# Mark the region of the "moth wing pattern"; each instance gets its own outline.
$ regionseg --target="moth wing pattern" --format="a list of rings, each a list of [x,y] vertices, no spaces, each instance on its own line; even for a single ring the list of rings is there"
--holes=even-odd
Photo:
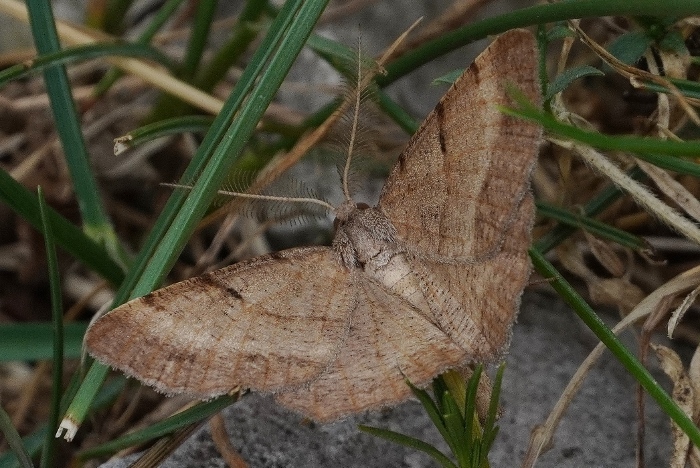
[[[90,353],[100,361],[113,366],[167,394],[184,393],[203,400],[227,393],[238,386],[266,392],[276,392],[302,385],[319,376],[336,356],[349,331],[349,316],[358,299],[349,274],[338,265],[334,251],[326,246],[292,249],[242,262],[159,290],[123,305],[99,319],[88,329],[86,343]]]
[[[508,86],[516,86],[532,103],[539,104],[540,100],[535,39],[528,30],[513,30],[503,34],[487,48],[450,88],[410,141],[392,170],[381,193],[379,207],[395,226],[401,239],[417,251],[453,259],[479,259],[496,253],[517,217],[523,199],[529,192],[529,179],[537,154],[541,131],[538,125],[505,114],[497,107],[513,105],[508,93]]]

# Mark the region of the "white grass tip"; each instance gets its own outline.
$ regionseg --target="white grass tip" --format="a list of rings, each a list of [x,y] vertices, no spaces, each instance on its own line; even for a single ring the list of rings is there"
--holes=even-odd
[[[78,426],[72,419],[68,418],[64,418],[61,422],[56,433],[55,437],[59,438],[63,437],[67,442],[72,442],[78,430]]]
[[[126,136],[119,137],[114,139],[114,155],[117,156],[124,152],[131,146],[130,143],[133,139],[131,135],[124,135]]]

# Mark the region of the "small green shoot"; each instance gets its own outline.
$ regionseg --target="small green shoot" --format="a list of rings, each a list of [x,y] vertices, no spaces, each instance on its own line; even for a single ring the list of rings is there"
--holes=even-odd
[[[419,388],[407,381],[412,391],[419,401],[450,448],[453,459],[425,441],[390,430],[362,425],[358,429],[370,434],[422,451],[429,455],[445,468],[489,468],[488,455],[499,429],[495,424],[498,414],[498,402],[505,363],[498,367],[485,420],[481,422],[477,408],[477,396],[483,367],[479,365],[475,368],[465,387],[463,379],[457,371],[448,371],[433,380],[433,397],[425,390]]]

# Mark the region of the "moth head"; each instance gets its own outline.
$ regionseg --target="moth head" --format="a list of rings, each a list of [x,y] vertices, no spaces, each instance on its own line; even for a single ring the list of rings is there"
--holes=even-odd
[[[335,213],[334,228],[336,232],[340,224],[350,219],[353,214],[354,213],[359,210],[365,210],[371,208],[368,204],[360,202],[361,203],[356,203],[350,200],[347,200],[340,205],[335,209]]]

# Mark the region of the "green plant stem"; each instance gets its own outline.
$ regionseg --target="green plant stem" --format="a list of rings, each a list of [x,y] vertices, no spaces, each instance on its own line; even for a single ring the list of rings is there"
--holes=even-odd
[[[197,4],[194,20],[194,24],[190,36],[182,69],[180,75],[181,78],[187,81],[194,76],[201,59],[204,52],[216,9],[217,0],[200,0]]]
[[[233,28],[231,37],[223,47],[217,51],[209,64],[200,67],[195,75],[192,69],[193,78],[185,74],[184,78],[191,78],[192,84],[203,91],[210,92],[214,87],[226,74],[232,65],[237,62],[253,40],[257,37],[260,29],[253,24],[259,20],[267,5],[267,1],[257,0],[248,0],[236,23]],[[184,115],[192,111],[192,106],[168,94],[162,94],[145,122],[152,123],[168,118]]]
[[[183,2],[185,0],[168,0],[159,9],[156,15],[143,32],[142,32],[135,43],[143,45],[149,44],[155,35]],[[123,72],[116,68],[111,68],[94,88],[93,93],[96,97],[101,96],[108,91],[118,78],[122,76]]]
[[[119,139],[125,148],[130,148],[161,137],[188,132],[205,132],[212,124],[215,118],[206,116],[192,115],[183,117],[174,117],[169,119],[163,120],[134,129]]]
[[[210,90],[223,78],[231,66],[238,61],[249,45],[258,35],[259,27],[254,26],[256,22],[260,21],[268,6],[268,0],[247,0],[235,26],[232,31],[232,36],[222,48],[216,52],[210,63],[195,76],[195,85],[201,89]]]
[[[638,251],[649,248],[649,244],[641,238],[589,217],[579,214],[575,214],[568,210],[542,201],[537,201],[536,204],[538,214],[554,219],[566,225],[587,230],[589,232],[597,236],[613,241],[620,245],[634,249]]]
[[[121,56],[126,57],[145,58],[156,61],[169,68],[173,68],[172,61],[165,55],[156,49],[149,46],[140,44],[108,43],[100,43],[74,47],[39,56],[34,59],[29,63],[22,63],[7,68],[0,72],[0,87],[8,82],[43,70],[49,67],[68,64],[73,62],[89,60],[95,58]]]
[[[52,359],[54,340],[54,324],[47,322],[23,322],[21,323],[6,323],[0,324],[0,362],[19,361],[34,361]],[[87,322],[73,322],[63,325],[63,347],[64,359],[79,359],[81,355],[82,342],[87,326]]]
[[[623,192],[615,186],[611,184],[585,205],[582,211],[582,216],[591,218],[599,214],[621,196]],[[550,251],[573,233],[577,229],[571,226],[560,224],[548,232],[535,243],[534,247],[537,251],[545,253]],[[637,180],[644,179],[646,176],[640,168],[636,166],[627,173],[630,178]]]
[[[249,138],[311,32],[328,0],[287,0],[223,108],[215,120],[181,179],[185,183],[195,182],[190,192],[174,191],[122,286],[116,295],[115,306],[129,298],[141,297],[159,286],[186,243],[229,171],[244,149]],[[107,373],[107,367],[94,362],[66,414],[66,419],[78,425],[82,422],[92,401]]]
[[[124,19],[127,12],[134,0],[107,0],[106,8],[104,10],[104,15],[101,22],[99,23],[99,27],[109,33],[115,35],[121,35],[124,27]]]
[[[22,468],[33,468],[33,464],[31,458],[24,445],[21,438],[12,424],[12,422],[9,416],[4,409],[0,405],[0,432],[2,433],[10,448],[14,453]]]
[[[113,260],[104,247],[93,240],[54,210],[48,207],[48,213],[54,232],[56,243],[92,270],[96,272],[115,286],[121,284],[124,278],[124,273],[119,265]],[[42,228],[37,196],[16,181],[4,170],[0,169],[0,200],[8,204],[15,212],[40,232]]]
[[[55,65],[46,68],[44,72],[45,83],[58,133],[69,170],[82,218],[85,232],[91,237],[105,243],[109,252],[117,258],[123,259],[122,253],[107,215],[102,205],[99,191],[90,167],[87,149],[81,132],[79,116],[75,107],[67,74],[63,66]],[[46,0],[26,0],[32,32],[38,54],[51,54],[61,50],[50,1]]]
[[[571,19],[623,15],[641,15],[671,17],[695,16],[700,9],[700,0],[668,0],[664,1],[654,0],[570,0],[559,2],[542,4],[514,11],[473,23],[447,33],[412,50],[386,66],[387,74],[376,79],[381,88],[387,85],[434,59],[465,45],[493,34],[497,34],[510,29],[560,21]]]
[[[696,158],[700,151],[700,141],[686,141],[664,140],[656,138],[629,136],[613,136],[585,130],[561,122],[551,116],[531,107],[517,110],[503,109],[505,113],[537,122],[546,130],[554,135],[577,141],[602,150],[619,151],[644,155],[649,154],[662,154],[669,157],[688,158]],[[685,166],[687,170],[689,166]]]
[[[49,272],[52,312],[53,336],[52,383],[51,401],[48,428],[41,459],[41,468],[51,468],[56,458],[56,441],[54,434],[58,427],[62,389],[63,365],[64,356],[63,347],[63,320],[61,287],[57,260],[52,229],[46,204],[40,186],[37,192],[44,234],[47,261]]]
[[[545,279],[574,311],[585,324],[612,353],[672,420],[679,426],[695,445],[700,447],[700,430],[655,380],[648,371],[617,338],[573,288],[537,249],[531,248],[529,253],[536,271]]]
[[[107,455],[131,446],[142,444],[154,439],[171,433],[181,428],[197,422],[218,412],[238,400],[238,394],[231,396],[226,396],[207,402],[203,402],[184,411],[175,414],[159,422],[137,431],[125,435],[119,438],[106,443],[80,452],[78,456],[81,459],[87,459],[95,457]]]

